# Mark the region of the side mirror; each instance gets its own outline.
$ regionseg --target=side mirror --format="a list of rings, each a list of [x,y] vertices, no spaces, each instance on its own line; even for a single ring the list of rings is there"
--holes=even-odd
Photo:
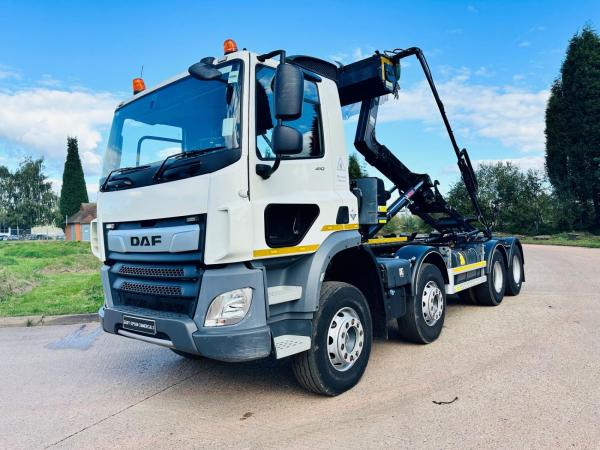
[[[198,62],[189,67],[188,71],[192,77],[201,80],[214,80],[220,78],[223,74],[213,66],[205,63],[206,62]]]
[[[275,118],[279,120],[288,121],[295,120],[301,117],[304,93],[304,77],[302,71],[297,67],[286,63],[282,63],[277,67],[275,76],[274,97],[274,108]]]
[[[283,125],[278,125],[273,128],[272,139],[273,150],[276,155],[294,155],[302,152],[303,148],[303,138],[301,133],[297,129]]]

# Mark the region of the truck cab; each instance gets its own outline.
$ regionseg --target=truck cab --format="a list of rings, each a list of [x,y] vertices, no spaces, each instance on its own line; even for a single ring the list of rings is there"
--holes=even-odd
[[[522,250],[516,240],[475,239],[457,246],[444,241],[419,242],[414,236],[375,237],[369,232],[386,218],[387,200],[381,202],[382,184],[373,179],[350,183],[342,117],[339,80],[306,63],[286,63],[285,51],[261,56],[230,44],[224,56],[204,59],[185,72],[149,90],[138,80],[135,94],[116,108],[105,157],[98,201],[98,219],[92,224],[91,249],[103,263],[101,270],[105,301],[99,312],[104,331],[167,347],[184,357],[206,357],[226,361],[244,361],[262,358],[294,356],[294,370],[301,384],[319,394],[336,395],[355,385],[366,368],[373,334],[386,336],[386,322],[408,316],[417,296],[425,331],[413,329],[417,324],[406,322],[407,336],[429,343],[441,333],[447,292],[453,294],[461,281],[453,273],[465,275],[464,290],[493,279],[505,294],[509,272],[518,263],[518,290],[522,281]],[[431,283],[421,286],[425,268]],[[374,207],[376,221],[365,219]],[[398,191],[408,203],[406,188]]]

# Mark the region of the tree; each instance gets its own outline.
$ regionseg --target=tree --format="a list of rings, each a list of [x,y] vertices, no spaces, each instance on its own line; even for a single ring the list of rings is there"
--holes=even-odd
[[[593,161],[600,156],[600,77],[600,38],[596,32],[589,27],[584,27],[582,31],[574,36],[569,43],[565,60],[562,65],[559,78],[553,84],[546,111],[546,166],[549,178],[557,194],[557,200],[574,211],[579,227],[600,226],[600,177],[596,176],[597,164]]]
[[[80,204],[89,202],[88,198],[84,175],[78,151],[78,143],[76,138],[67,137],[67,155],[64,167],[63,178],[60,200],[60,211],[63,218],[72,215],[80,209]]]
[[[58,200],[47,177],[43,172],[44,165],[43,158],[36,160],[27,158],[19,164],[19,168],[12,174],[6,167],[0,166],[0,223],[4,227],[13,227],[30,228],[36,225],[53,223]]]
[[[9,212],[12,188],[12,175],[7,167],[3,166],[0,166],[0,232],[4,227],[8,226],[8,216]]]
[[[553,198],[544,174],[540,171],[530,170],[522,173],[517,166],[509,162],[505,163],[500,162],[495,164],[482,164],[475,170],[479,185],[478,197],[484,217],[490,221],[493,228],[499,231],[530,234],[537,234],[551,231],[556,227]],[[448,194],[448,202],[460,212],[466,215],[473,215],[472,206],[463,182],[460,179],[452,185]]]
[[[360,163],[356,154],[352,153],[349,157],[349,163],[348,167],[349,175],[350,179],[354,179],[358,178],[367,177],[368,175],[366,169]]]

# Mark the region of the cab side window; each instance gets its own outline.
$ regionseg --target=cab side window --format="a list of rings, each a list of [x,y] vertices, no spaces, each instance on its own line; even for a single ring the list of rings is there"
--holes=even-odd
[[[257,153],[260,159],[274,159],[275,156],[271,146],[271,137],[273,128],[277,122],[274,116],[273,103],[273,93],[272,88],[275,69],[264,66],[257,66],[256,71],[256,143]],[[285,158],[287,159],[318,158],[323,156],[323,145],[320,106],[317,87],[314,82],[305,79],[304,86],[304,98],[302,116],[297,120],[285,122],[283,124],[297,129],[303,135],[303,148],[301,153]]]

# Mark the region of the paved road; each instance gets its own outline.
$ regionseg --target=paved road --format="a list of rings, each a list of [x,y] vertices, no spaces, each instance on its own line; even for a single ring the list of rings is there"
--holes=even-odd
[[[97,324],[0,330],[0,448],[100,448],[227,447],[263,448],[278,447],[326,448],[402,447],[445,448],[517,447],[522,448],[600,448],[600,250],[533,246],[525,248],[527,280],[520,297],[507,297],[498,309],[456,304],[450,306],[441,338],[430,346],[417,346],[394,339],[375,343],[366,375],[355,389],[337,398],[323,398],[306,393],[297,386],[286,363],[268,361],[233,365],[209,361],[187,361],[162,348],[102,333]],[[454,403],[438,405],[432,401],[450,401],[458,397]]]

